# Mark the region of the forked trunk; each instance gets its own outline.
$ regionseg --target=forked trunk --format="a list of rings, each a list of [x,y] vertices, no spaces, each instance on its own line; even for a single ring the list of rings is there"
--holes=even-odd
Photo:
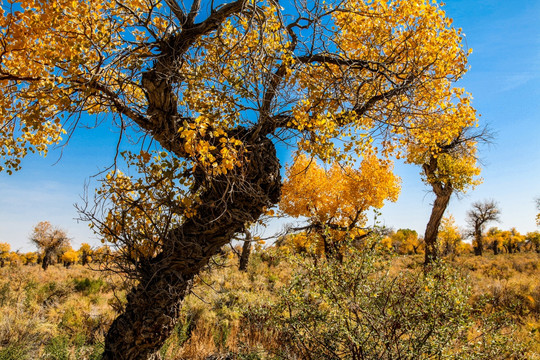
[[[436,260],[438,256],[437,249],[437,240],[439,228],[442,218],[447,207],[452,193],[451,191],[442,191],[440,192],[436,192],[436,198],[432,210],[430,218],[427,225],[424,237],[425,245],[425,266]]]
[[[113,323],[105,338],[105,350],[102,359],[111,360],[159,359],[157,353],[176,325],[183,300],[188,293],[193,279],[217,252],[233,238],[235,234],[243,230],[246,223],[254,221],[263,213],[264,209],[279,201],[281,182],[279,171],[279,165],[274,146],[270,140],[264,138],[248,147],[248,153],[242,167],[237,168],[224,175],[213,177],[200,177],[201,200],[195,216],[187,220],[180,226],[170,231],[165,242],[163,252],[149,262],[148,271],[138,285],[131,290],[127,297],[127,304],[125,310]]]

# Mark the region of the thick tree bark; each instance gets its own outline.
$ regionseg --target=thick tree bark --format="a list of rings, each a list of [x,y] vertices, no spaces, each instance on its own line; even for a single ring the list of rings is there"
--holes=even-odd
[[[216,253],[249,223],[258,219],[265,210],[279,201],[281,189],[280,167],[274,144],[265,136],[270,132],[240,127],[232,130],[225,129],[230,137],[242,140],[246,152],[240,160],[242,164],[224,174],[214,175],[200,167],[196,168],[194,175],[195,184],[193,190],[197,192],[199,200],[195,215],[176,228],[169,231],[163,242],[163,251],[143,266],[145,273],[140,275],[139,284],[129,292],[125,310],[112,324],[106,336],[103,359],[128,360],[160,358],[156,354],[175,327],[183,300],[189,291],[193,279]],[[142,74],[141,83],[148,101],[147,116],[140,116],[116,102],[116,110],[128,116],[166,149],[180,158],[189,158],[195,155],[186,152],[185,143],[178,131],[185,121],[194,121],[179,114],[174,84],[182,81],[182,67],[184,55],[199,38],[217,29],[227,17],[242,10],[247,2],[243,0],[238,0],[215,9],[203,22],[193,23],[199,10],[195,9],[182,21],[181,31],[161,41],[153,68]],[[218,137],[207,137],[210,143],[219,141]],[[219,146],[214,157],[220,159]],[[182,12],[176,9],[175,15],[182,17]],[[96,88],[108,95],[106,89]]]
[[[157,353],[176,325],[183,299],[189,291],[193,279],[217,252],[233,238],[235,234],[243,230],[246,223],[254,221],[263,213],[264,209],[279,201],[281,186],[279,163],[273,143],[265,138],[259,138],[256,143],[249,146],[244,165],[218,177],[200,177],[201,185],[200,205],[197,209],[197,214],[178,227],[169,232],[162,252],[147,265],[148,271],[140,282],[128,295],[125,311],[113,323],[105,339],[105,349],[102,359],[113,360],[158,359]]]

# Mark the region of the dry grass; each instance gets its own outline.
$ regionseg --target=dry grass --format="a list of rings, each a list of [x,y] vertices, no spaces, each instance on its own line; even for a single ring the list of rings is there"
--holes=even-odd
[[[102,273],[79,266],[74,266],[68,269],[56,264],[45,272],[37,266],[0,267],[0,360],[49,359],[97,359],[102,347],[104,333],[116,315],[111,304],[119,304],[112,291],[116,281],[102,277]],[[233,354],[242,359],[269,359],[262,349],[275,348],[279,341],[275,334],[263,332],[245,320],[246,309],[271,303],[276,296],[276,290],[284,286],[292,274],[291,264],[269,253],[254,255],[248,272],[238,272],[235,259],[228,259],[226,267],[220,267],[202,275],[192,294],[185,301],[181,321],[162,350],[163,358],[172,360],[189,359],[202,360],[216,354]],[[470,305],[482,307],[478,310],[488,314],[501,313],[518,325],[518,331],[510,341],[526,341],[530,343],[529,359],[540,359],[540,255],[534,253],[489,255],[483,257],[461,256],[450,262],[469,276],[473,290]],[[392,272],[420,266],[422,259],[418,256],[401,256],[394,259]]]
[[[10,352],[24,354],[22,358],[34,359],[41,358],[64,358],[71,356],[78,359],[90,358],[91,348],[98,347],[103,339],[103,335],[115,315],[110,306],[113,296],[111,288],[105,280],[100,277],[100,273],[81,266],[74,266],[69,269],[57,265],[51,267],[45,272],[38,266],[5,267],[0,269],[0,358],[11,358]],[[61,351],[67,354],[51,354],[56,351]],[[62,345],[65,349],[56,349]]]

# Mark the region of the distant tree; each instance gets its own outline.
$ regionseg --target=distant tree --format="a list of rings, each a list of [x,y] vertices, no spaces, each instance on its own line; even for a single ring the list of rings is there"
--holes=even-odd
[[[495,256],[503,250],[509,253],[513,253],[520,252],[526,243],[526,236],[521,235],[516,228],[512,228],[511,230],[507,231],[503,231],[496,228],[490,228],[485,237],[487,247],[493,250]]]
[[[485,238],[485,245],[490,249],[493,251],[494,255],[498,255],[503,249],[504,237],[505,236],[504,232],[500,230],[496,227],[491,227],[487,232]]]
[[[90,245],[86,243],[82,243],[78,251],[79,253],[81,262],[83,266],[87,265],[88,263],[92,261],[92,249]]]
[[[418,233],[414,230],[408,229],[400,229],[395,232],[389,235],[393,249],[400,254],[420,254],[423,248],[422,243],[418,237]]]
[[[38,260],[38,253],[34,252],[29,252],[25,254],[24,255],[24,261],[25,265],[29,265],[36,264]]]
[[[510,229],[510,231],[507,231],[508,235],[505,238],[503,245],[508,253],[513,253],[520,252],[522,248],[525,243],[525,236],[524,236],[518,232],[516,228],[515,227]]]
[[[10,244],[6,243],[0,243],[0,267],[4,267],[6,263],[8,260],[9,253],[11,249],[11,248]]]
[[[499,221],[500,210],[494,200],[486,200],[484,201],[479,201],[472,204],[472,209],[467,214],[468,218],[468,222],[472,228],[474,237],[473,246],[475,255],[480,256],[483,254],[483,231],[486,224],[493,221]]]
[[[62,247],[69,245],[70,240],[64,230],[54,227],[47,221],[44,221],[37,224],[34,228],[30,239],[40,250],[43,256],[42,267],[45,271],[53,260],[55,256],[59,256]]]
[[[447,216],[449,217],[444,217],[441,222],[440,229],[439,228],[437,243],[438,241],[439,252],[442,256],[455,255],[459,254],[461,250],[462,237],[460,233],[459,229],[455,223],[455,218],[451,215]]]
[[[79,253],[70,247],[64,251],[61,256],[62,263],[63,263],[65,267],[69,267],[73,264],[77,263],[79,260]]]
[[[400,189],[399,180],[392,172],[392,164],[387,161],[381,160],[372,154],[364,157],[358,169],[347,166],[341,166],[336,163],[326,170],[304,155],[297,156],[295,161],[287,170],[287,179],[283,184],[281,201],[279,206],[281,211],[290,216],[307,218],[309,225],[300,229],[312,232],[321,243],[326,256],[340,256],[339,248],[341,240],[345,237],[355,238],[364,236],[366,232],[361,229],[367,221],[366,212],[371,208],[381,208],[386,200],[396,201]]]
[[[438,233],[440,224],[451,197],[453,193],[462,194],[482,181],[477,177],[480,173],[476,154],[478,142],[488,142],[491,136],[486,128],[478,132],[474,127],[463,126],[453,138],[444,142],[427,146],[421,142],[410,144],[407,162],[422,166],[422,180],[430,186],[435,196],[430,217],[424,234],[425,250],[425,264],[429,264],[438,257],[437,251],[440,247],[437,243]],[[465,108],[458,108],[456,112],[452,114],[447,121],[452,121],[452,117],[473,117],[475,113],[471,113]]]
[[[538,198],[534,201],[536,201],[536,207],[539,212],[538,213],[536,216],[536,222],[537,226],[540,226],[540,198]]]
[[[24,260],[23,256],[17,251],[18,252],[9,252],[7,257],[10,265],[13,266],[17,266],[22,264]]]
[[[111,249],[108,245],[104,245],[100,247],[99,247],[93,251],[93,258],[92,256],[93,261],[95,261],[99,263],[106,263],[108,262],[111,255]]]
[[[530,232],[525,235],[525,240],[528,246],[531,251],[535,251],[540,254],[540,232],[538,231],[533,231],[535,232]]]

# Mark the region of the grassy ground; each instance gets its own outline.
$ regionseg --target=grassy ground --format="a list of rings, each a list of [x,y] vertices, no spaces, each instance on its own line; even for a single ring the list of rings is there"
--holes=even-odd
[[[122,306],[125,291],[118,278],[105,277],[103,273],[76,264],[68,269],[56,264],[44,272],[39,266],[20,266],[0,268],[0,360],[17,359],[98,359],[103,346],[104,333]],[[259,327],[248,319],[253,309],[264,307],[276,300],[278,292],[291,278],[294,266],[269,251],[253,255],[247,272],[238,272],[235,258],[224,259],[226,264],[200,276],[192,294],[186,299],[182,314],[182,320],[162,350],[163,359],[205,359],[210,355],[233,353],[240,359],[267,358],[265,349],[274,348],[280,344],[279,333]],[[516,254],[488,255],[483,257],[465,256],[449,260],[450,266],[460,269],[467,276],[472,287],[469,303],[485,314],[501,313],[518,328],[506,341],[525,343],[529,352],[522,358],[540,359],[540,255],[533,253]],[[405,270],[419,267],[422,261],[420,257],[404,256],[393,258],[391,272],[397,274]]]

